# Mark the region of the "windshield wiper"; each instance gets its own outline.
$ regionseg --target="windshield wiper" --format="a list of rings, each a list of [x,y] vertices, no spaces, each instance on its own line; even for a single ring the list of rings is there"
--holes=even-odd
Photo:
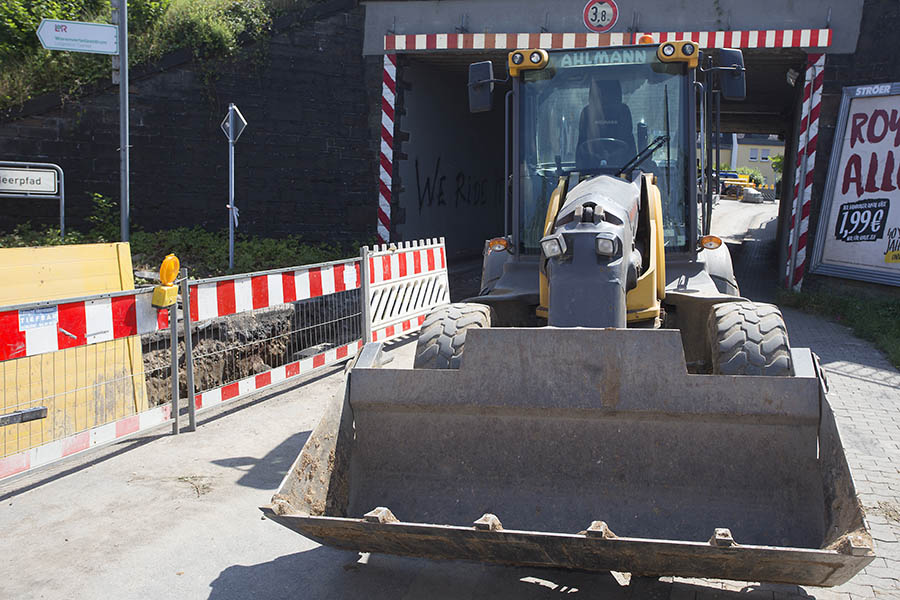
[[[656,150],[669,140],[669,134],[665,134],[657,137],[619,170],[617,176],[629,173],[638,165],[648,158]]]

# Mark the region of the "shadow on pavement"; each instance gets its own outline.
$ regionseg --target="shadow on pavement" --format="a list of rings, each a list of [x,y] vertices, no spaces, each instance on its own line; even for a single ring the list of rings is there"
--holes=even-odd
[[[300,452],[311,432],[306,431],[292,435],[283,441],[261,458],[246,456],[217,459],[210,461],[214,464],[225,467],[245,471],[243,475],[237,480],[237,484],[258,489],[271,490],[276,489]]]
[[[689,598],[731,600],[774,597],[816,598],[801,587],[785,585],[747,584],[739,590],[725,590],[713,583],[706,585],[678,581],[674,583],[653,578],[635,578],[629,583],[626,574],[594,573],[523,567],[505,567],[465,561],[436,561],[384,555],[370,555],[360,560],[358,553],[318,547],[308,551],[280,557],[272,561],[255,565],[235,565],[227,568],[211,583],[210,600],[313,598],[318,599],[376,600],[381,599],[478,600],[549,599],[565,594],[609,600],[649,599],[658,600]]]

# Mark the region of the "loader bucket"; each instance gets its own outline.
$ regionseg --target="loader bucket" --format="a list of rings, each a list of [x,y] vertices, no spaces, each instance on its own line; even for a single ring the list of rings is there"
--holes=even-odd
[[[344,549],[443,559],[469,559],[501,564],[628,572],[636,575],[701,577],[830,586],[847,581],[874,558],[873,547],[813,356],[807,349],[794,350],[795,377],[688,375],[678,330],[570,329],[470,329],[460,370],[407,370],[382,368],[380,344],[367,344],[348,376],[345,390],[328,409],[264,513],[271,519],[321,543]]]

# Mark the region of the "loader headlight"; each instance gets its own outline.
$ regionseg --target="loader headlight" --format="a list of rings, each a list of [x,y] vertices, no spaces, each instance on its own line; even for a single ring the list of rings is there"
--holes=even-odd
[[[618,254],[618,239],[613,232],[599,232],[595,239],[595,246],[597,254],[603,256],[611,257]]]
[[[524,60],[524,56],[521,52],[518,52],[514,53],[511,60],[516,65],[521,65]]]
[[[670,57],[674,55],[676,50],[673,44],[665,44],[662,48],[662,54],[667,57]]]
[[[696,47],[692,44],[684,44],[682,47],[682,51],[685,56],[691,56],[694,52]]]
[[[554,258],[560,256],[566,252],[567,248],[564,238],[561,234],[553,234],[542,239],[540,243],[544,255],[548,258]]]
[[[530,61],[534,64],[538,64],[543,60],[543,56],[538,52],[532,52],[530,55]]]

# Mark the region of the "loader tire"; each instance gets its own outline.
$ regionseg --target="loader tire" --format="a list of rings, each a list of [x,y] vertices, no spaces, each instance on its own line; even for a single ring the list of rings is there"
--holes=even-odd
[[[708,332],[711,351],[712,374],[740,375],[792,376],[793,371],[788,336],[783,318],[778,308],[774,305],[743,301],[716,304],[711,309],[708,322]]]
[[[421,328],[417,343],[414,368],[435,369],[458,369],[462,358],[467,331],[473,328],[486,328],[491,326],[491,310],[489,306],[472,303],[455,303],[436,309],[428,315]]]

